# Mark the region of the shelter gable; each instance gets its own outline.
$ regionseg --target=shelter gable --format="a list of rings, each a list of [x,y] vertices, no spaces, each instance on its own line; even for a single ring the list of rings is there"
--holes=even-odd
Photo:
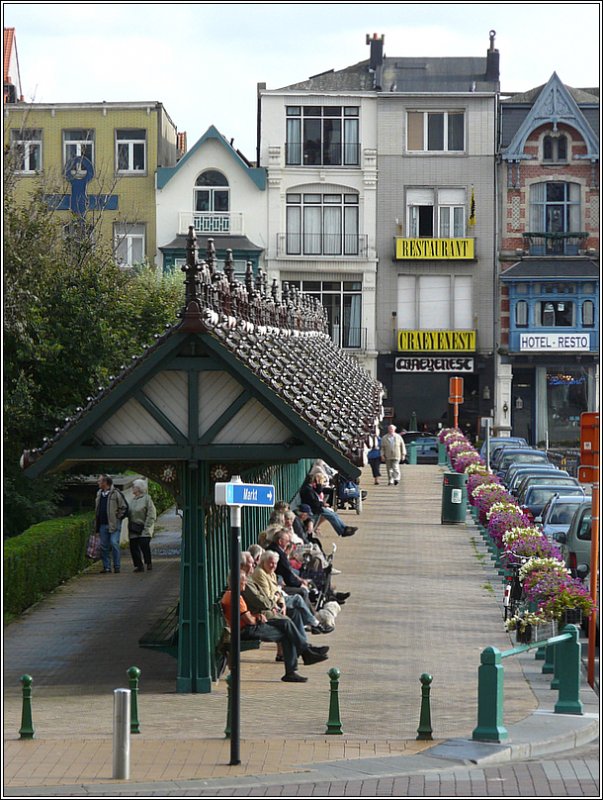
[[[282,444],[292,437],[292,431],[279,421],[261,404],[255,399],[250,399],[231,420],[216,436],[212,443],[219,444]]]

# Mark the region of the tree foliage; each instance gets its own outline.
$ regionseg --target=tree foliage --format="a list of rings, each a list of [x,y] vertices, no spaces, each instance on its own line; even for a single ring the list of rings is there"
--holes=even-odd
[[[51,514],[59,498],[60,480],[53,476],[33,482],[22,475],[18,462],[23,450],[35,447],[81,405],[125,363],[170,322],[174,321],[182,300],[182,276],[171,278],[158,277],[154,268],[144,267],[134,271],[121,270],[115,263],[111,249],[101,243],[67,241],[62,234],[65,217],[48,209],[41,189],[22,206],[16,201],[11,178],[5,175],[4,218],[4,462],[5,536],[14,535]]]

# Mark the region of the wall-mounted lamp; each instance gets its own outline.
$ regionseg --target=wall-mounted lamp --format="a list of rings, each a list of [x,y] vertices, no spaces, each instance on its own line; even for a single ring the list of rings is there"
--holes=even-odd
[[[483,390],[483,392],[482,396],[484,400],[490,400],[491,396],[490,389],[488,385],[486,385]]]
[[[507,402],[505,401],[502,408],[503,412],[504,415],[507,416],[509,408]]]
[[[515,400],[515,409],[518,410],[522,410],[524,406],[523,398],[519,397],[518,396]]]

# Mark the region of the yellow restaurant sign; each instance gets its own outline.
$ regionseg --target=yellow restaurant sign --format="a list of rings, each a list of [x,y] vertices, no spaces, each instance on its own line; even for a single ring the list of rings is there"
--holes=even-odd
[[[476,330],[398,330],[398,351],[403,352],[409,351],[426,352],[474,352],[476,348]]]
[[[452,239],[412,238],[396,238],[395,258],[399,260],[412,259],[440,259],[453,260],[474,259],[474,238]]]

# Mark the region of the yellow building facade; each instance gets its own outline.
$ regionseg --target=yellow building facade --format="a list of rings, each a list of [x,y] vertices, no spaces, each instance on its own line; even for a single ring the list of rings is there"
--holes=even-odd
[[[155,182],[157,168],[175,166],[177,159],[177,129],[160,102],[133,102],[127,103],[6,104],[4,108],[4,144],[11,152],[11,164],[17,178],[16,202],[26,204],[34,191],[41,188],[48,203],[64,221],[65,227],[83,218],[88,228],[93,228],[95,241],[112,246],[117,262],[126,266],[143,262],[154,263],[156,250],[156,221]]]

